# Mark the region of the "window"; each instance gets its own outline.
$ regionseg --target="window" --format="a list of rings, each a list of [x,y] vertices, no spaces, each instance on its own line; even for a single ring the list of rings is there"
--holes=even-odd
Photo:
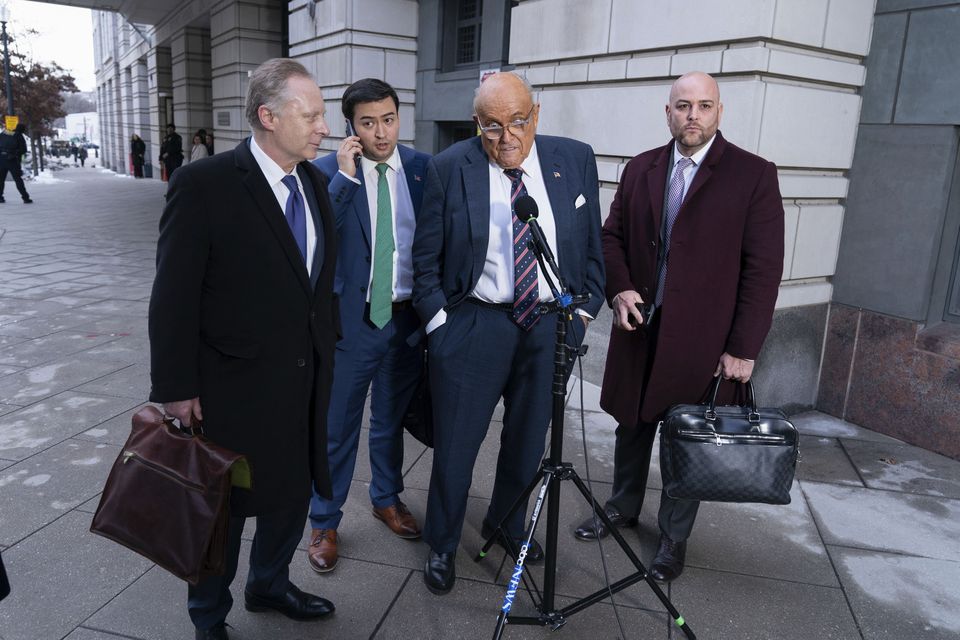
[[[482,0],[459,0],[457,10],[456,43],[456,65],[471,64],[480,61],[480,48],[482,25],[482,12],[483,4]]]

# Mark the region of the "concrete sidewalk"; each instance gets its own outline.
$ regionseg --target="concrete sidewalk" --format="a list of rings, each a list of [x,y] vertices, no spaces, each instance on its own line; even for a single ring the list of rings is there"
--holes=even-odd
[[[103,482],[128,433],[130,416],[143,404],[150,388],[146,316],[164,183],[116,176],[98,168],[67,168],[54,173],[59,182],[28,183],[35,205],[22,205],[8,181],[6,204],[0,204],[0,547],[14,591],[0,606],[1,640],[56,639],[84,640],[192,638],[183,583],[128,550],[87,532]],[[813,411],[794,417],[802,435],[802,459],[789,506],[703,504],[689,547],[687,569],[667,593],[700,639],[899,640],[960,637],[960,463]],[[274,614],[250,614],[242,608],[243,557],[233,595],[241,604],[230,613],[231,637],[243,640],[283,638],[363,638],[450,639],[491,637],[509,570],[498,550],[478,564],[471,560],[480,545],[479,527],[492,486],[500,424],[496,415],[477,463],[453,592],[444,598],[431,595],[422,583],[423,542],[399,540],[372,518],[366,496],[369,471],[364,444],[340,533],[342,559],[336,571],[320,577],[306,563],[306,535],[290,569],[296,585],[334,600],[337,613],[327,621],[299,624]],[[616,595],[616,610],[606,601],[573,616],[560,631],[508,625],[504,638],[621,638],[617,615],[628,638],[681,638],[647,585],[640,583]],[[585,367],[582,404],[575,386],[566,414],[565,453],[602,502],[609,494],[613,463],[613,420],[598,407],[602,349]],[[564,483],[560,521],[558,599],[560,605],[601,588],[604,576],[597,545],[574,541],[571,531],[589,511],[570,483]],[[422,521],[432,453],[408,438],[405,456],[405,501]],[[642,561],[649,562],[657,540],[655,517],[660,480],[656,457],[640,528],[625,532]],[[631,573],[628,561],[611,542],[602,547],[611,581]],[[513,613],[531,615],[529,600],[521,593]],[[588,342],[604,346],[604,332],[594,328]]]

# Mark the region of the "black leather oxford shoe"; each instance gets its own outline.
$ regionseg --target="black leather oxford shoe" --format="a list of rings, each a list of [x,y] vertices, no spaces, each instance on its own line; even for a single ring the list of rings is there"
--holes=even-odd
[[[650,575],[659,582],[670,582],[677,578],[683,571],[685,559],[686,541],[675,542],[661,532],[661,534],[657,553],[650,568]]]
[[[587,541],[605,537],[610,533],[603,522],[597,519],[595,528],[593,515],[582,522],[575,531],[574,534],[577,539]],[[615,527],[622,528],[628,528],[635,527],[638,523],[637,517],[626,517],[610,506],[606,506],[604,510],[607,516]]]
[[[450,592],[454,585],[456,577],[455,570],[455,552],[443,553],[436,553],[431,549],[428,554],[424,571],[424,581],[429,591],[437,595],[444,595]]]
[[[532,539],[527,551],[525,562],[531,564],[538,564],[542,562],[544,558],[544,550],[536,538]],[[494,533],[494,529],[486,524],[482,524],[481,534],[484,539],[490,538]],[[504,542],[502,533],[498,532],[497,538],[494,542],[509,552]],[[518,551],[522,545],[524,539],[516,538],[513,541],[515,546]]]
[[[207,629],[196,629],[195,636],[195,640],[230,640],[227,632],[225,623],[221,622]]]
[[[318,596],[303,592],[291,583],[286,593],[279,597],[262,596],[246,591],[244,593],[246,610],[253,612],[261,612],[271,610],[278,612],[293,620],[311,620],[325,617],[334,612],[335,608],[331,602]]]

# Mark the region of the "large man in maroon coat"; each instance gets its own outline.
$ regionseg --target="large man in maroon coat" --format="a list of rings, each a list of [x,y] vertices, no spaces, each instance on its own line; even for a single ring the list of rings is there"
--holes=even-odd
[[[784,218],[775,165],[727,142],[718,130],[722,111],[717,83],[708,74],[693,72],[680,77],[672,87],[666,113],[672,141],[633,158],[626,166],[601,237],[606,269],[606,296],[614,315],[600,406],[617,419],[613,494],[605,507],[615,526],[635,526],[641,509],[657,422],[672,404],[698,402],[716,374],[746,383],[771,324],[783,265]],[[670,581],[682,572],[686,547],[699,502],[672,499],[663,492],[658,517],[661,537],[650,572],[657,580]],[[608,534],[603,525],[590,518],[575,531],[578,539],[590,539]],[[652,319],[644,326],[638,306],[655,304]]]

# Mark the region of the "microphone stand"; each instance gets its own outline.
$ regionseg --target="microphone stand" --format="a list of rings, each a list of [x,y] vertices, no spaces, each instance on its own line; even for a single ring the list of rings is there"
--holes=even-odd
[[[552,390],[552,419],[549,457],[544,459],[538,472],[516,500],[474,559],[477,563],[483,559],[498,538],[516,562],[501,606],[493,636],[494,640],[502,638],[507,623],[546,626],[556,630],[564,625],[568,617],[640,581],[645,581],[689,640],[696,640],[696,636],[619,532],[579,476],[571,463],[562,461],[563,433],[568,357],[584,355],[585,348],[568,347],[566,343],[567,322],[573,321],[573,309],[589,301],[589,295],[573,295],[569,293],[553,260],[549,261],[560,287],[555,286],[545,265],[550,255],[548,250],[532,239],[527,246],[534,251],[540,268],[554,296],[554,301],[539,304],[539,314],[557,313]],[[560,483],[564,480],[572,480],[582,496],[592,507],[598,521],[603,525],[636,568],[636,572],[560,609],[556,609],[555,598],[560,499]],[[547,535],[545,541],[545,562],[542,594],[524,568],[526,557],[539,521],[545,496],[547,500]],[[540,488],[528,527],[519,550],[503,524],[526,503],[539,482]],[[522,581],[540,615],[509,617],[521,581]]]

